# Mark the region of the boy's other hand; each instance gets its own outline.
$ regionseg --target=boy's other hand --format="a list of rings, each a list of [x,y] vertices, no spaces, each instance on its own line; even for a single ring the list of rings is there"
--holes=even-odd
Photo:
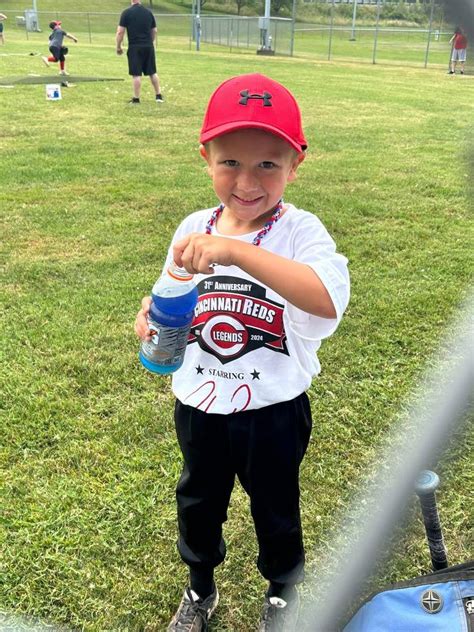
[[[138,311],[135,322],[135,332],[140,339],[144,340],[151,340],[147,318],[149,312],[151,301],[151,296],[145,296],[142,300],[142,308]]]
[[[173,249],[173,257],[175,262],[178,266],[183,267],[191,274],[201,273],[204,274],[214,274],[214,264],[229,266],[233,263],[234,251],[238,243],[236,240],[197,233],[192,233],[175,243]]]

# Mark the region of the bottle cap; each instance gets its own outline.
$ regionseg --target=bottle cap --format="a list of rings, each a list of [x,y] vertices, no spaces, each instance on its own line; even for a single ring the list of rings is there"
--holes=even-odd
[[[189,273],[183,268],[178,266],[173,262],[169,267],[167,271],[168,275],[172,277],[172,278],[176,280],[186,282],[184,281],[189,281],[193,279],[193,275]]]

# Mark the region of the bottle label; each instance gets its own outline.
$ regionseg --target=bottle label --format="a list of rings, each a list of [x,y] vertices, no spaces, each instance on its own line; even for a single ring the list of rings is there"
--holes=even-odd
[[[190,330],[191,324],[181,327],[172,327],[161,325],[149,319],[149,328],[152,337],[150,341],[143,341],[141,347],[141,351],[143,355],[149,362],[163,366],[171,366],[181,363],[185,353]]]

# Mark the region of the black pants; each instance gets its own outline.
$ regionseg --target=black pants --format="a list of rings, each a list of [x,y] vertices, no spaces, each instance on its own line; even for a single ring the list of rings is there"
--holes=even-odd
[[[227,520],[227,510],[236,474],[249,498],[259,546],[258,567],[265,579],[285,584],[297,583],[303,580],[304,554],[299,506],[299,467],[308,445],[312,423],[309,401],[305,393],[294,399],[256,410],[244,411],[229,415],[208,414],[177,401],[175,407],[175,420],[178,439],[184,458],[184,466],[177,488],[179,535],[178,548],[184,562],[194,569],[210,570],[225,559],[226,548],[222,535],[222,524]]]
[[[68,48],[66,47],[60,47],[52,46],[50,47],[49,48],[50,52],[54,58],[58,61],[65,61],[65,56],[68,52]]]

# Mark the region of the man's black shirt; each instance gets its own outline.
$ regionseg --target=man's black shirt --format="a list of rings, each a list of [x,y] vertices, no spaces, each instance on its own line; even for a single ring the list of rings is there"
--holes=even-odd
[[[156,27],[155,17],[151,11],[140,4],[135,4],[123,11],[121,15],[119,25],[126,28],[129,46],[152,46],[154,42],[151,34],[151,30]]]

